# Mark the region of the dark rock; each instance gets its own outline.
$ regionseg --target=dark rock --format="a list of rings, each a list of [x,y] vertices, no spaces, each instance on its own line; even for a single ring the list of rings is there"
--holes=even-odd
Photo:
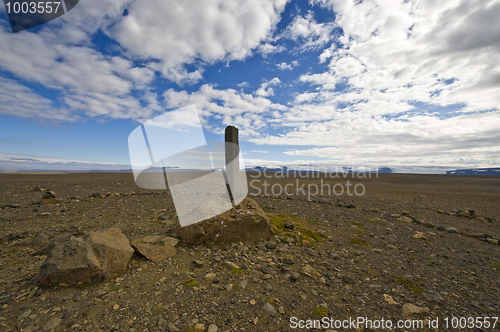
[[[266,265],[261,268],[261,271],[266,274],[275,275],[277,274],[277,271],[275,269],[271,267]]]
[[[354,284],[356,281],[350,276],[345,275],[341,277],[343,278],[342,279],[345,283],[350,284]]]
[[[55,200],[56,196],[56,195],[54,191],[49,190],[48,189],[42,197],[42,199],[50,199],[54,198]]]
[[[297,281],[299,279],[300,275],[300,274],[296,272],[292,272],[290,275],[290,279],[293,281]]]
[[[266,246],[267,249],[276,249],[277,245],[277,242],[275,240],[271,240],[267,242],[265,246]]]
[[[290,230],[295,231],[296,229],[296,227],[292,219],[288,219],[285,223],[285,228]]]

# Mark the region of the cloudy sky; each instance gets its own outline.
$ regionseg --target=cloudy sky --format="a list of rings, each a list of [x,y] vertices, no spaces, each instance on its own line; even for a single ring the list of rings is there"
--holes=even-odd
[[[129,163],[127,137],[138,124],[168,111],[194,104],[201,115],[207,141],[221,141],[224,127],[230,124],[239,127],[242,150],[248,164],[287,164],[310,162],[350,165],[379,165],[474,167],[499,167],[500,158],[500,0],[467,1],[321,0],[297,1],[273,0],[81,0],[77,7],[63,16],[39,27],[12,34],[4,6],[0,4],[0,159],[11,164],[33,159],[56,163],[76,161],[125,165]]]

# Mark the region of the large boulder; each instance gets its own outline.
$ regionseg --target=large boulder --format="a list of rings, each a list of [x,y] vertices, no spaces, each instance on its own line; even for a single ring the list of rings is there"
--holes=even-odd
[[[42,264],[39,271],[39,283],[42,285],[56,285],[63,284],[71,286],[83,283],[92,283],[116,277],[124,272],[134,252],[128,240],[120,229],[114,227],[102,232],[78,232],[80,233],[62,235],[55,238],[44,247],[37,252],[47,254],[47,258]]]
[[[162,261],[167,258],[174,256],[177,252],[176,247],[178,240],[174,238],[170,237],[160,236],[147,236],[132,241],[132,245],[137,251],[148,259],[154,262],[158,262]]]
[[[274,233],[271,222],[264,212],[256,202],[250,198],[246,198],[234,208],[210,219],[205,220],[199,223],[183,227],[178,225],[173,229],[178,235],[182,242],[190,244],[223,244],[242,241],[251,242],[272,237]]]

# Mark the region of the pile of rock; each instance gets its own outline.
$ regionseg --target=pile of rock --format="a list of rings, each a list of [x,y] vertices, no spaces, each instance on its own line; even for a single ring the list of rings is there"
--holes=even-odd
[[[208,245],[215,244],[223,244],[242,241],[245,242],[253,242],[274,236],[274,231],[270,220],[256,202],[250,198],[246,198],[236,207],[217,216],[199,223],[184,227],[177,225],[174,229],[175,233],[178,235],[182,242],[190,244],[204,244]]]
[[[39,203],[41,205],[55,204],[59,202],[59,201],[56,197],[55,191],[47,190],[46,191],[42,197],[42,198]]]

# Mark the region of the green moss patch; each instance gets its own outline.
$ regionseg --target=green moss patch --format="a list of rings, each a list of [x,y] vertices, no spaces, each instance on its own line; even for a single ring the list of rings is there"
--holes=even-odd
[[[410,280],[406,280],[404,277],[399,275],[400,276],[396,276],[395,281],[400,283],[404,285],[407,289],[411,291],[416,295],[420,296],[424,290],[424,288],[416,285]]]
[[[327,309],[323,307],[318,307],[314,308],[314,313],[316,316],[323,317],[327,317],[328,315],[328,309]]]
[[[355,237],[350,239],[350,243],[353,244],[365,246],[372,246],[369,242],[361,238]]]
[[[193,278],[191,278],[187,280],[184,283],[184,285],[187,287],[193,287],[197,285],[197,281]]]

